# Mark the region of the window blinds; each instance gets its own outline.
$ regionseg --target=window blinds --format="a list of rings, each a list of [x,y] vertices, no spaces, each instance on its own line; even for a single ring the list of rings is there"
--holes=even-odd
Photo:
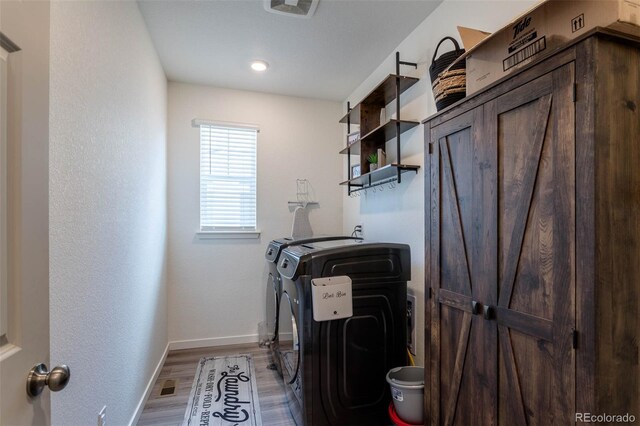
[[[248,231],[256,229],[256,171],[257,129],[253,128],[199,123],[200,130],[200,231]]]

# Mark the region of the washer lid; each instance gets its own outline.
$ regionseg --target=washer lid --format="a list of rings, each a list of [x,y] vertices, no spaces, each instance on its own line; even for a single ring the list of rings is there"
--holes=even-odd
[[[327,241],[290,246],[284,249],[278,260],[277,268],[281,277],[294,280],[301,275],[313,275],[313,277],[324,277],[340,275],[346,275],[357,281],[376,279],[382,279],[400,281],[408,281],[410,277],[410,248],[407,244],[341,240],[343,241]]]
[[[345,236],[330,236],[325,235],[308,238],[298,239],[297,240],[289,237],[285,237],[281,239],[272,240],[268,246],[265,253],[265,257],[268,262],[275,263],[277,262],[282,251],[288,247],[298,245],[315,243],[325,241],[339,241],[343,240],[350,241],[357,241],[361,240],[360,238]]]
[[[308,244],[304,244],[314,250],[328,249],[338,247],[348,246],[358,244],[362,244],[364,240],[360,239],[350,239],[346,240],[323,241],[315,242]]]

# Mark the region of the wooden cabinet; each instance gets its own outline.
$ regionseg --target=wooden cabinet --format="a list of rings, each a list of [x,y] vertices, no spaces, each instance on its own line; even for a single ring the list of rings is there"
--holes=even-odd
[[[609,414],[629,413],[640,419],[640,371],[638,363],[640,300],[640,44],[623,36],[596,31],[515,75],[425,120],[426,212],[426,334],[430,339],[426,352],[425,410],[428,424],[491,425],[564,425],[576,422],[576,413]]]
[[[359,125],[359,140],[349,144],[339,153],[347,155],[348,161],[347,171],[348,179],[340,184],[347,186],[347,191],[349,195],[355,192],[390,182],[396,182],[401,183],[402,174],[411,171],[417,173],[419,166],[403,164],[401,152],[401,134],[419,125],[419,121],[405,120],[400,118],[401,110],[400,96],[417,82],[418,78],[400,75],[400,65],[417,67],[417,63],[400,61],[399,52],[396,52],[396,74],[389,75],[353,108],[348,104],[348,112],[339,122],[347,124],[347,134],[351,134],[351,125]],[[395,140],[395,146],[390,146],[393,152],[387,152],[388,158],[396,158],[387,164],[377,164],[378,168],[374,170],[367,160],[368,156],[380,152],[386,152],[388,143]],[[395,101],[395,118],[388,118],[383,112],[388,105]],[[358,176],[353,176],[351,169],[352,156],[357,156],[356,163],[362,173]]]

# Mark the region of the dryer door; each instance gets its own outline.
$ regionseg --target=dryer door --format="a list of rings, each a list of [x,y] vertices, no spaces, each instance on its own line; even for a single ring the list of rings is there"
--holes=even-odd
[[[278,334],[280,358],[285,382],[291,384],[295,379],[299,368],[300,358],[300,349],[299,330],[295,315],[295,304],[288,293],[285,290],[280,297],[280,305]]]
[[[277,317],[278,318],[280,284],[279,283],[279,276],[269,273],[266,291],[266,308],[267,316],[266,318],[267,334],[266,338],[268,343],[276,340],[278,329]]]
[[[283,379],[285,384],[285,393],[287,404],[297,426],[304,426],[301,371],[300,334],[302,324],[299,324],[296,315],[298,306],[294,297],[288,290],[283,290],[280,299],[279,324],[279,357],[281,365]],[[287,289],[287,284],[287,280],[282,280],[283,287]]]

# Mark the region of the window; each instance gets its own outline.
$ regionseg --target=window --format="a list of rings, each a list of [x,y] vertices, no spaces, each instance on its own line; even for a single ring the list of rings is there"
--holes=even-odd
[[[194,125],[199,126],[200,132],[200,232],[256,232],[256,179],[257,127],[248,125],[218,123],[194,120]]]

